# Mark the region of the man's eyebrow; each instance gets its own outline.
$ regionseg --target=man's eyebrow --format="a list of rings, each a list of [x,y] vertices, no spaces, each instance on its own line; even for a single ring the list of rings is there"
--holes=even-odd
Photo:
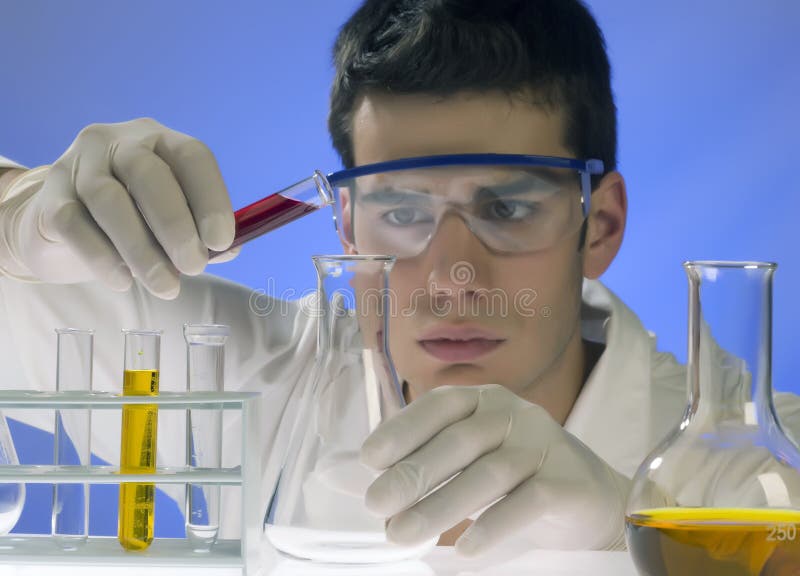
[[[480,186],[475,194],[476,200],[482,200],[500,197],[516,195],[530,190],[531,186],[530,179],[519,179],[512,182],[493,185]]]
[[[559,183],[554,182],[555,178],[551,179],[547,179],[534,175],[528,175],[525,177],[516,179],[510,182],[481,186],[477,190],[475,197],[476,200],[485,200],[499,197],[512,196],[532,191],[547,192],[551,192],[560,188]]]
[[[376,189],[367,191],[363,190],[359,190],[358,198],[360,202],[376,203],[381,204],[393,204],[406,203],[422,196],[429,196],[429,190],[419,190],[399,189],[390,185],[385,185]]]
[[[563,174],[554,174],[548,173],[545,177],[535,174],[526,174],[511,181],[493,184],[477,185],[473,192],[473,199],[481,201],[501,197],[512,196],[532,191],[545,192],[552,192],[560,188],[568,178]],[[356,189],[360,202],[387,204],[409,203],[431,194],[430,190],[426,188],[413,188],[395,184],[386,183],[369,190]]]

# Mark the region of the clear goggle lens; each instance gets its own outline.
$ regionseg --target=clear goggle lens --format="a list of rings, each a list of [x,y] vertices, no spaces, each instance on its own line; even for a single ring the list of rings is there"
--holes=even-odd
[[[335,199],[337,225],[342,241],[361,253],[393,254],[400,258],[413,257],[425,250],[445,216],[453,214],[461,218],[466,225],[490,250],[501,253],[531,252],[548,249],[565,237],[578,231],[588,213],[589,185],[588,172],[570,168],[548,166],[488,165],[445,165],[439,166],[384,171],[331,180]]]

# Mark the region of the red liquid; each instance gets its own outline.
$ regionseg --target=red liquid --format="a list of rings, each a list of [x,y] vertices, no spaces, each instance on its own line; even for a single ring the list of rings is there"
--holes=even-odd
[[[252,239],[293,221],[309,213],[316,211],[320,207],[282,196],[277,193],[240,209],[235,212],[236,231],[234,240],[229,249],[236,247]],[[219,254],[219,252],[209,251],[209,258]]]

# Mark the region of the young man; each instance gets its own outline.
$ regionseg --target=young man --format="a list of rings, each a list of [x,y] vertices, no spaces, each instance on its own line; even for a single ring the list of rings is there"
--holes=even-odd
[[[399,259],[389,280],[402,305],[414,302],[416,313],[391,318],[391,351],[411,405],[375,431],[362,448],[363,461],[386,472],[369,488],[368,507],[388,518],[387,533],[396,542],[418,542],[436,535],[465,554],[476,554],[504,540],[531,547],[610,549],[624,547],[623,513],[631,475],[650,450],[678,422],[685,406],[685,371],[670,356],[656,352],[654,341],[629,309],[596,280],[611,264],[622,242],[627,208],[625,182],[616,169],[616,123],[608,63],[601,32],[579,0],[367,0],[343,28],[335,47],[336,76],[332,90],[330,131],[346,168],[432,155],[487,154],[601,160],[605,170],[592,176],[588,213],[575,220],[570,208],[559,208],[532,227],[513,227],[508,222],[532,207],[496,192],[509,182],[503,167],[450,168],[418,185],[381,189],[379,206],[405,209],[388,220],[375,217],[356,187],[341,196],[344,249],[364,253],[397,237],[399,224],[417,224],[418,210],[398,203],[398,191],[423,195],[437,208],[418,221],[428,225],[413,243],[398,243]],[[233,327],[229,383],[266,392],[263,447],[269,457],[265,483],[275,482],[277,448],[286,442],[299,392],[286,384],[304,379],[314,340],[310,322],[298,313],[264,322],[248,309],[249,290],[200,273],[207,265],[207,249],[224,250],[234,237],[231,205],[212,154],[202,143],[148,119],[121,124],[89,126],[55,164],[26,172],[13,169],[2,176],[0,266],[6,277],[1,284],[9,326],[27,325],[5,349],[19,377],[35,388],[50,377],[33,352],[47,347],[51,328],[60,325],[92,325],[111,334],[124,325],[157,324],[166,328],[162,371],[182,374],[182,342],[176,327],[187,320],[223,322]],[[535,290],[538,315],[510,307],[505,314],[491,313],[482,295],[495,290],[507,296]],[[112,382],[118,378],[118,343],[108,338],[96,343],[97,380]],[[560,180],[544,167],[539,181],[549,185]],[[419,498],[459,471],[457,478],[430,496]],[[94,450],[113,452],[115,442],[99,440]],[[580,190],[581,174],[572,169],[572,189]],[[491,216],[484,212],[486,193],[491,198]],[[785,425],[800,432],[797,418]],[[389,177],[377,172],[373,185]],[[778,405],[788,415],[793,404]]]

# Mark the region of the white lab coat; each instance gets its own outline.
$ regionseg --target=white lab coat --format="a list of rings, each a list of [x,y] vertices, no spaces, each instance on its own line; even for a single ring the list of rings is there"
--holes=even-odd
[[[7,168],[24,168],[19,164],[10,159],[0,155],[0,170]]]
[[[186,385],[186,356],[182,330],[183,323],[211,322],[231,325],[231,334],[226,351],[225,382],[227,390],[249,390],[262,392],[262,421],[259,438],[248,438],[263,454],[262,490],[259,503],[246,503],[265,511],[298,409],[299,398],[309,380],[316,343],[315,320],[303,312],[299,303],[273,300],[227,280],[208,275],[182,278],[181,294],[175,301],[159,301],[137,283],[126,293],[115,293],[98,284],[60,285],[33,284],[0,277],[0,361],[3,367],[3,388],[49,390],[55,389],[55,327],[86,327],[95,329],[94,389],[120,392],[123,361],[123,339],[120,328],[162,328],[161,391],[183,391]],[[646,455],[677,425],[687,404],[685,369],[669,354],[657,352],[655,336],[644,329],[636,315],[599,281],[586,280],[583,291],[582,331],[585,338],[604,343],[605,349],[584,386],[563,428],[571,433],[622,474],[631,477]],[[159,416],[158,465],[183,465],[185,456],[185,426],[180,413],[162,411]],[[93,414],[92,451],[111,463],[119,462],[119,412],[96,410]],[[236,489],[224,489],[221,537],[235,537],[239,534],[241,506]],[[239,465],[240,421],[233,414],[225,413],[223,466]],[[800,397],[789,394],[779,396],[775,405],[786,430],[800,438]],[[8,415],[52,430],[52,413],[40,414],[16,410]],[[175,489],[170,492],[180,503],[183,492]]]

